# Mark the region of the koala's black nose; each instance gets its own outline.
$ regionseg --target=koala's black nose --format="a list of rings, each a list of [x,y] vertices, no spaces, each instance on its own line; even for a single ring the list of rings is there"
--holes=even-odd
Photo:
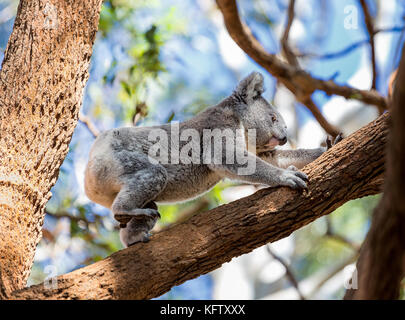
[[[284,138],[279,139],[279,144],[282,145],[286,144],[287,140],[287,137],[282,137]]]

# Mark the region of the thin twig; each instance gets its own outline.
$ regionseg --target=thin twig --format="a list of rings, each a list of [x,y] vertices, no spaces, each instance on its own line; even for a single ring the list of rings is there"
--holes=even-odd
[[[295,6],[295,0],[290,0],[287,12],[287,23],[282,38],[281,37],[282,52],[289,64],[298,69],[300,69],[300,66],[296,56],[293,51],[290,47],[288,39],[292,24],[294,20]],[[326,132],[334,137],[336,137],[340,130],[330,124],[320,111],[319,109],[311,97],[307,95],[302,96],[295,91],[295,89],[292,89],[298,101],[305,105],[313,115],[320,125]]]
[[[89,131],[93,136],[95,139],[100,133],[100,132],[94,124],[89,117],[81,113],[79,113],[79,121],[84,124]]]
[[[266,245],[266,248],[269,253],[273,258],[279,262],[285,267],[286,271],[286,276],[289,280],[296,290],[301,300],[305,300],[305,298],[300,289],[299,288],[299,284],[289,266],[285,260],[284,262],[284,259],[276,254],[270,247],[270,245]]]
[[[370,13],[366,0],[359,0],[361,6],[364,14],[365,24],[368,32],[369,38],[370,47],[371,55],[372,73],[373,75],[371,88],[376,90],[377,74],[376,57],[374,35],[375,35],[374,30],[374,23],[373,18]]]
[[[285,57],[290,64],[296,67],[300,67],[297,59],[294,53],[291,49],[288,42],[289,35],[294,18],[295,8],[295,0],[290,0],[287,13],[288,16],[287,21],[286,27],[284,31],[283,35],[281,39],[282,50]]]
[[[55,237],[52,233],[52,232],[45,228],[43,228],[42,231],[42,235],[43,239],[45,239],[51,242],[54,242],[55,241]]]
[[[352,242],[352,241],[345,237],[341,235],[336,233],[333,229],[331,223],[329,215],[326,219],[327,227],[326,236],[334,240],[336,240],[352,249],[357,252],[358,251],[360,250],[360,245]]]
[[[307,58],[312,58],[322,60],[338,58],[345,55],[362,46],[368,43],[370,41],[366,40],[361,40],[363,41],[356,42],[346,47],[341,50],[334,52],[328,53],[321,55],[320,55],[313,53],[305,53],[297,54],[298,57],[302,58],[306,57]]]
[[[50,216],[57,219],[66,218],[67,218],[72,221],[79,222],[83,222],[85,223],[87,227],[91,224],[95,222],[90,221],[83,217],[74,216],[68,213],[64,212],[52,213],[48,211],[46,211],[46,215]]]
[[[322,60],[338,58],[345,55],[362,46],[369,43],[369,39],[365,39],[354,43],[349,45],[346,47],[338,51],[324,54],[320,55],[315,53],[295,53],[295,55],[299,58],[310,58]],[[405,30],[405,26],[401,26],[403,27],[395,27],[376,29],[374,32],[375,35],[379,33],[392,32],[401,32]]]
[[[324,116],[319,109],[311,97],[304,97],[305,98],[299,102],[303,103],[306,106],[320,125],[326,132],[334,138],[342,131],[340,130],[331,124],[329,122]]]
[[[342,270],[348,265],[355,262],[358,257],[359,253],[357,250],[355,253],[349,256],[349,257],[332,269],[332,271],[328,274],[320,281],[318,283],[311,291],[307,296],[309,297],[307,298],[312,298],[323,286],[325,283],[337,274]]]

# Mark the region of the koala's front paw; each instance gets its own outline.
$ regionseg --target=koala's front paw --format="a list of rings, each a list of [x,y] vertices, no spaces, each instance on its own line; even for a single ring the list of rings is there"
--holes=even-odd
[[[284,169],[280,177],[280,183],[282,186],[286,186],[290,187],[294,189],[307,189],[307,186],[308,176],[304,173],[300,171],[295,167],[294,166],[290,166],[285,171]]]

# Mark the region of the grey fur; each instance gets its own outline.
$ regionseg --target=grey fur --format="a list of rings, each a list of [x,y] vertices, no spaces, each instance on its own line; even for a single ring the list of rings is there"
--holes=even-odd
[[[239,83],[235,91],[217,105],[209,108],[187,121],[178,124],[180,133],[187,129],[196,129],[201,136],[204,129],[229,129],[234,130],[241,128],[246,132],[250,129],[256,129],[256,149],[251,151],[251,141],[246,139],[244,144],[236,144],[236,149],[256,164],[256,170],[252,174],[240,175],[238,170],[247,165],[235,163],[226,165],[224,149],[221,163],[195,164],[173,164],[151,163],[148,158],[148,154],[154,142],[147,139],[153,129],[161,129],[168,133],[169,143],[166,149],[162,146],[161,152],[168,152],[171,161],[171,145],[170,124],[152,127],[127,127],[110,130],[99,135],[91,149],[88,163],[85,174],[85,192],[91,200],[111,209],[116,219],[120,220],[126,227],[121,229],[120,236],[125,246],[141,241],[147,241],[149,233],[159,216],[154,202],[163,203],[185,201],[202,195],[224,178],[229,178],[256,184],[263,184],[271,187],[286,186],[299,189],[306,188],[307,175],[297,170],[315,159],[324,152],[326,148],[290,150],[286,151],[271,150],[266,146],[272,138],[276,138],[279,144],[285,144],[287,136],[286,126],[279,112],[262,97],[263,87],[263,76],[257,72],[253,72]],[[206,142],[201,139],[199,147],[203,150]],[[180,142],[181,149],[187,142]]]

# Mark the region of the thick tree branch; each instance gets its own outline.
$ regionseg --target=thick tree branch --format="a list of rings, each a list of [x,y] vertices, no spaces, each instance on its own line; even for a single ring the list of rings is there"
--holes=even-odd
[[[58,282],[58,289],[47,289],[41,284],[12,293],[14,299],[147,299],[159,296],[174,286],[213,270],[237,256],[247,253],[260,246],[286,237],[296,230],[322,216],[330,213],[347,201],[357,198],[378,193],[383,182],[384,158],[388,114],[384,114],[375,121],[362,128],[336,145],[315,161],[304,168],[310,179],[308,191],[302,192],[284,188],[263,189],[250,196],[195,216],[184,222],[153,235],[149,243],[140,243],[112,255],[106,259],[57,278]]]
[[[354,99],[359,100],[367,104],[375,105],[382,109],[387,109],[387,100],[376,91],[360,90],[348,86],[336,84],[333,80],[324,80],[313,77],[305,71],[285,63],[274,54],[268,53],[253,35],[248,27],[242,23],[239,17],[235,0],[217,0],[217,3],[223,15],[224,19],[225,25],[230,35],[243,51],[275,77],[297,96],[299,101],[303,101],[316,90],[320,90],[329,95],[339,95],[349,99]],[[303,95],[305,98],[298,98]]]

